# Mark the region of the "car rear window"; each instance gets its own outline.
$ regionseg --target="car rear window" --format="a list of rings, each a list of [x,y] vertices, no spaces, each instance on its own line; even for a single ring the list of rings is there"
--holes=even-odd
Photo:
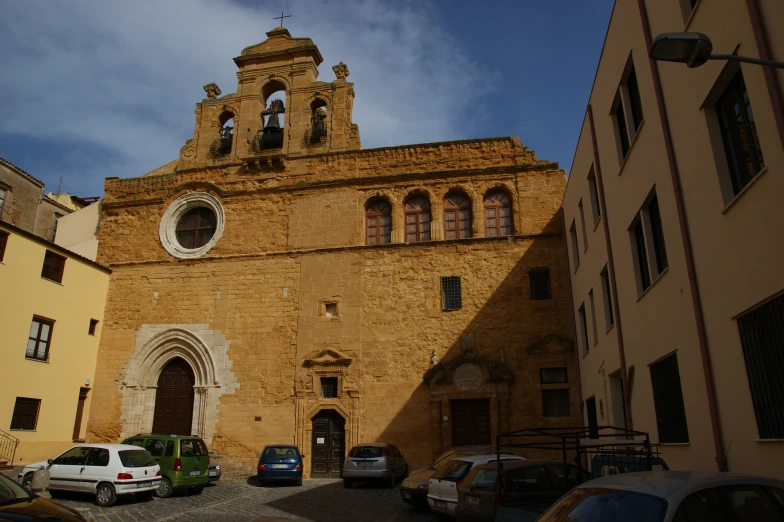
[[[459,460],[453,460],[433,474],[432,478],[450,481],[459,481],[465,476],[472,467],[472,463],[470,462]]]
[[[122,450],[118,452],[120,460],[123,466],[129,468],[148,467],[156,465],[156,463],[152,456],[145,450]]]
[[[294,447],[267,447],[263,453],[263,459],[268,461],[275,460],[280,460],[295,459],[299,458],[298,448]]]
[[[572,490],[563,497],[539,518],[537,522],[601,522],[613,520],[619,521],[652,522],[660,522],[665,516],[667,509],[667,503],[664,499],[644,494],[621,490],[598,488],[582,488]]]
[[[469,484],[472,489],[495,490],[495,486],[498,473],[497,469],[480,469],[474,468],[467,476],[465,482]]]
[[[180,455],[181,457],[202,456],[207,456],[208,452],[205,444],[199,439],[181,439]]]
[[[385,449],[381,447],[369,446],[355,446],[350,452],[349,457],[356,458],[379,458],[383,456],[383,449]]]

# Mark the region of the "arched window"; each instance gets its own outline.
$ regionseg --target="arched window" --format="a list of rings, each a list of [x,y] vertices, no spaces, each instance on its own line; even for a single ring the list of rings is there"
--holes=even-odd
[[[471,223],[472,219],[471,212],[471,201],[465,196],[458,193],[448,194],[444,201],[444,239],[462,239],[472,237]]]
[[[485,233],[486,237],[500,237],[513,235],[511,205],[509,196],[503,190],[495,190],[487,194],[484,199],[485,217]]]
[[[391,207],[387,201],[382,199],[376,199],[369,201],[366,207],[366,245],[387,244],[391,242]]]
[[[420,196],[416,196],[408,199],[405,204],[406,242],[430,241],[430,236],[431,213],[429,201],[425,198]]]

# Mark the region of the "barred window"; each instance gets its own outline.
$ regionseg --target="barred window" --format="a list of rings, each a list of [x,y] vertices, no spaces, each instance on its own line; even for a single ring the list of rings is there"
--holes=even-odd
[[[678,365],[676,354],[673,354],[650,366],[651,378],[659,439],[660,443],[689,443],[689,438]]]
[[[442,309],[445,311],[462,309],[461,280],[460,276],[448,276],[446,277],[441,277],[442,303]]]
[[[444,201],[444,239],[459,239],[470,238],[472,235],[471,224],[472,220],[471,211],[471,201],[464,195],[458,193],[454,193],[447,196]]]
[[[547,300],[551,299],[550,277],[548,268],[535,268],[529,271],[530,287],[531,300]]]
[[[12,430],[36,430],[41,401],[42,400],[33,398],[17,397],[14,408],[10,428]]]
[[[570,417],[569,396],[569,389],[555,389],[553,390],[542,390],[542,412],[544,417]]]
[[[321,389],[321,398],[338,398],[338,377],[320,377]]]
[[[366,245],[387,244],[391,243],[391,207],[388,202],[382,199],[371,200],[367,205],[366,210]]]
[[[784,439],[784,386],[784,311],[784,295],[780,295],[738,318],[738,323],[749,385],[760,439]]]
[[[66,258],[51,251],[47,250],[45,254],[41,277],[60,283],[62,282],[65,262]]]
[[[34,316],[31,325],[25,357],[31,359],[46,361],[48,360],[52,331],[54,322],[49,320]]]

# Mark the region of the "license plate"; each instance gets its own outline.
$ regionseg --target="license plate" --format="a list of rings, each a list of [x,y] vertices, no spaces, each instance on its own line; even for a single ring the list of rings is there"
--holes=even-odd
[[[152,482],[139,482],[141,483],[137,483],[136,486],[138,488],[146,487],[150,487],[152,486]]]
[[[361,462],[360,465],[363,469],[367,469],[371,467],[372,463],[370,462]]]
[[[209,472],[209,476],[217,476],[217,472]]]
[[[289,467],[289,465],[285,464],[274,464],[270,467],[277,469],[288,469]]]
[[[444,509],[448,508],[447,507],[447,503],[443,501],[434,501],[434,507]]]
[[[478,505],[480,504],[480,499],[479,497],[467,496],[465,498],[467,503]]]
[[[189,472],[189,476],[199,476],[201,473],[200,469],[195,471],[191,471]]]
[[[413,496],[409,493],[404,492],[403,494],[403,498],[406,499],[411,499],[412,497]]]

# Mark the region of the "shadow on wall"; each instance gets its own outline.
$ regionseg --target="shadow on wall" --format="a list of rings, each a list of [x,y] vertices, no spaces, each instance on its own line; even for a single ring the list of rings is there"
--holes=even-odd
[[[381,344],[377,357],[368,356],[368,347],[378,344],[372,339],[363,338],[362,368],[365,383],[364,442],[378,441],[395,444],[405,456],[410,470],[428,465],[440,454],[453,446],[468,444],[494,444],[496,435],[518,429],[543,426],[558,427],[583,424],[579,399],[577,361],[570,310],[568,263],[559,213],[545,226],[545,234],[529,239],[467,242],[455,245],[459,260],[448,268],[435,268],[417,281],[396,281],[396,293],[409,290],[423,292],[416,284],[432,285],[433,276],[461,276],[462,306],[459,310],[443,311],[443,301],[421,317],[400,317],[398,322],[363,327],[372,336],[395,339],[400,325],[418,330],[419,341],[413,349],[403,353],[415,353],[415,362],[389,361],[389,373],[409,371],[424,379],[402,405],[395,404],[393,390],[379,379],[374,383],[374,368],[384,353],[395,353]],[[532,300],[529,270],[549,268],[551,299]],[[542,383],[540,373],[542,368],[566,368],[567,382]],[[398,410],[381,431],[372,430],[373,416],[387,418],[386,407]],[[433,344],[444,338],[437,332],[459,332],[448,346]],[[412,256],[432,257],[432,249],[413,249]],[[526,451],[530,457],[560,457],[543,452]]]

